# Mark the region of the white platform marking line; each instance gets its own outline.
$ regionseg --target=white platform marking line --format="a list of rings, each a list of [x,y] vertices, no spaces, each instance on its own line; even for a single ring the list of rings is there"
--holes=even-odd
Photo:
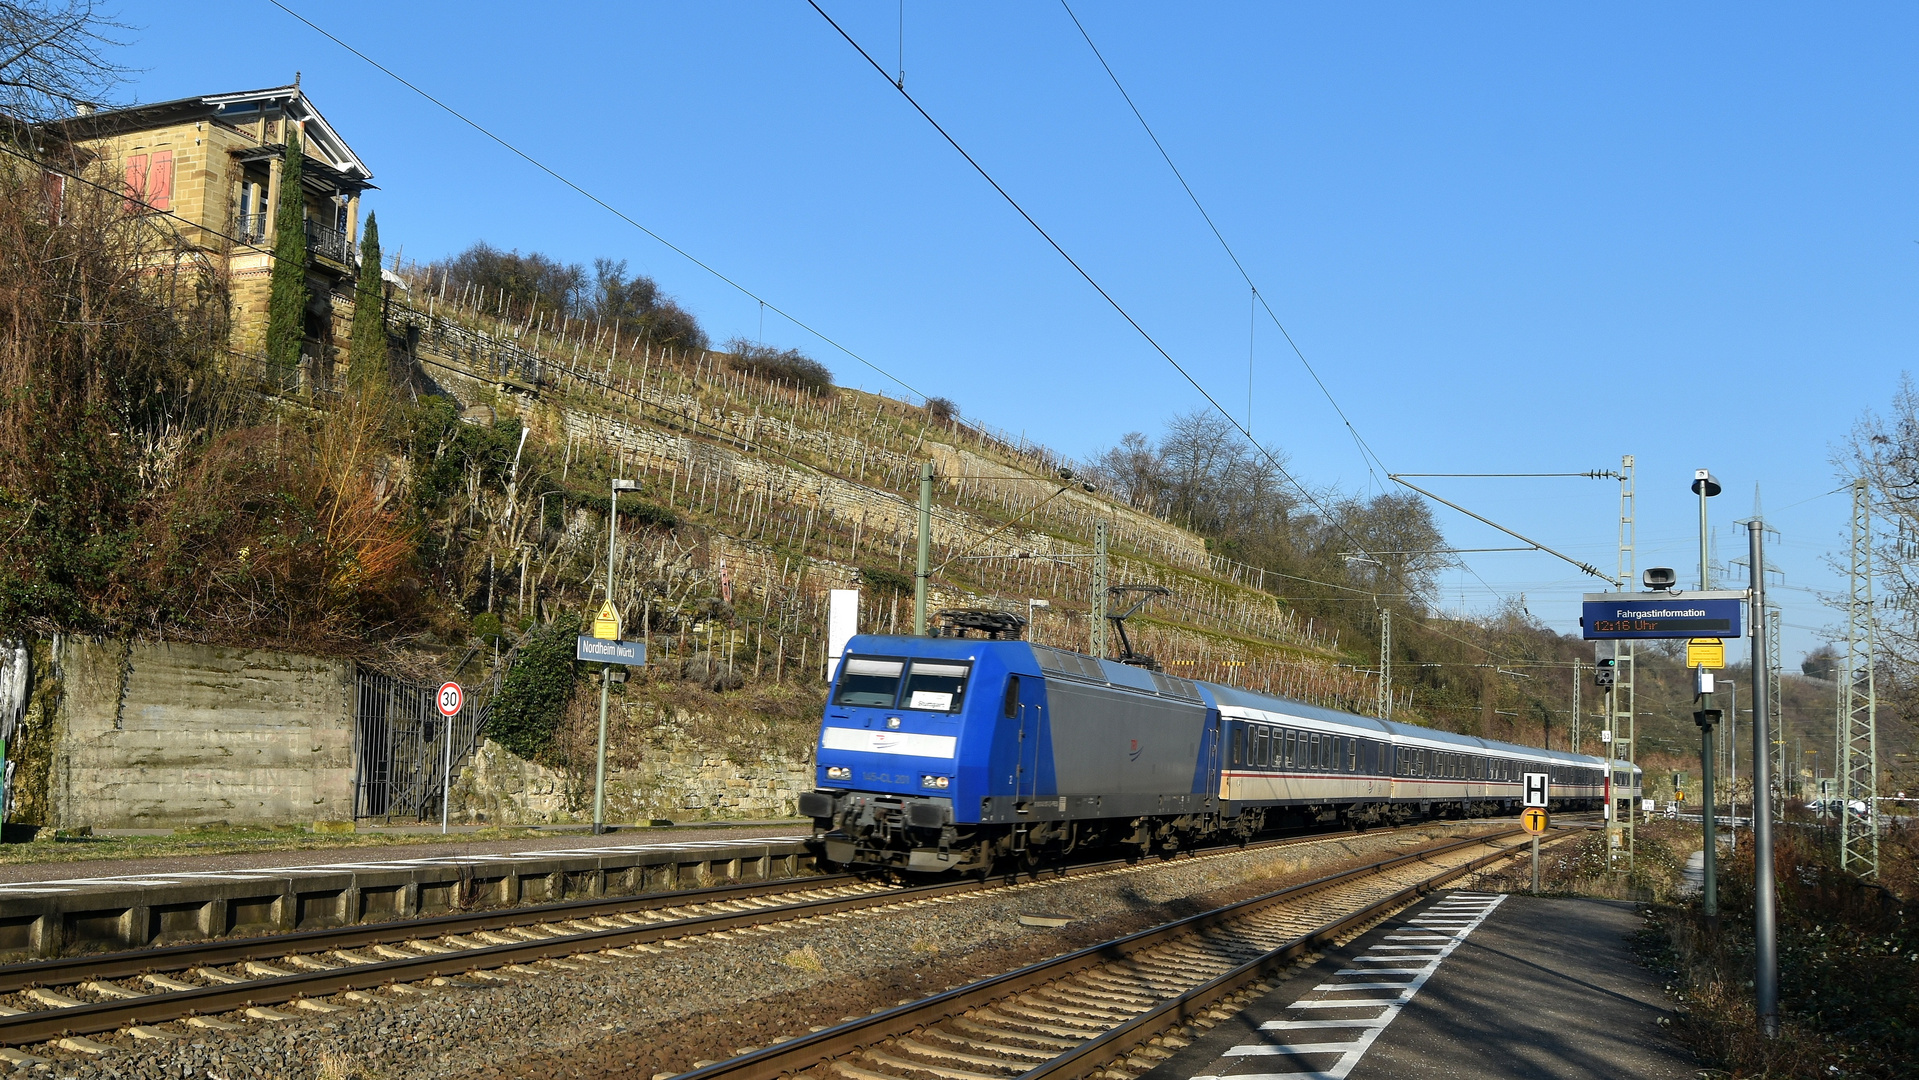
[[[1504,899],[1504,895],[1494,898],[1476,918],[1452,937],[1410,981],[1404,984],[1384,983],[1322,983],[1310,992],[1402,987],[1399,995],[1393,999],[1303,1000],[1289,1004],[1288,1009],[1305,1009],[1386,1006],[1374,1019],[1357,1021],[1270,1021],[1259,1025],[1261,1030],[1298,1030],[1303,1026],[1314,1028],[1351,1027],[1358,1030],[1355,1038],[1347,1042],[1242,1044],[1226,1050],[1224,1058],[1258,1057],[1313,1053],[1340,1053],[1338,1061],[1328,1069],[1223,1075],[1211,1074],[1195,1076],[1190,1080],[1345,1080],[1373,1043],[1451,953]],[[1369,976],[1380,972],[1354,968],[1353,974]]]

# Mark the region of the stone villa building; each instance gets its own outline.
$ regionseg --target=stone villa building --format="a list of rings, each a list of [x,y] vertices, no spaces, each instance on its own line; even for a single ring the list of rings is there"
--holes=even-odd
[[[325,378],[337,343],[345,340],[357,267],[360,197],[371,185],[371,172],[305,95],[297,82],[276,88],[194,97],[84,114],[50,125],[60,137],[123,179],[130,194],[129,208],[168,213],[183,243],[226,267],[233,301],[233,349],[242,356],[261,356],[264,349],[276,212],[282,198],[300,198],[303,207],[309,259],[303,379]],[[300,130],[304,160],[301,192],[283,191],[282,164],[288,130]]]

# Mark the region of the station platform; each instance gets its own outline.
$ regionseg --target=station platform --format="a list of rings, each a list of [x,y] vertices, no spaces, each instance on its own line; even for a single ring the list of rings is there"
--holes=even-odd
[[[1477,1080],[1690,1080],[1700,1068],[1657,1021],[1671,1011],[1657,979],[1630,954],[1627,938],[1644,924],[1633,903],[1449,891],[1404,912],[1322,959],[1167,1060],[1140,1080],[1404,1080],[1408,1078],[1473,1078]]]
[[[279,853],[268,865],[220,866],[223,856],[173,858],[135,873],[58,877],[0,883],[0,962],[41,959],[82,951],[133,948],[176,941],[313,929],[483,907],[501,907],[578,898],[627,895],[792,877],[812,872],[813,859],[804,834],[767,835],[756,830],[737,830],[727,834],[637,842],[632,836],[564,837],[553,842],[523,841],[477,851],[448,850],[448,846],[391,847],[353,851]],[[60,864],[68,873],[86,864]]]

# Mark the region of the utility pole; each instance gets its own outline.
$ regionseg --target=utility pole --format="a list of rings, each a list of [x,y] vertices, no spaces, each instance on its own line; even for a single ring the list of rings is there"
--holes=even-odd
[[[1104,659],[1106,653],[1107,635],[1108,544],[1106,523],[1102,520],[1095,523],[1095,545],[1091,605],[1090,654]]]
[[[1612,757],[1630,764],[1636,759],[1634,700],[1634,644],[1630,638],[1614,642],[1615,681],[1608,693],[1607,728],[1611,736],[1608,742]],[[1624,454],[1619,478],[1621,487],[1618,560],[1618,587],[1623,592],[1631,589],[1636,580],[1636,527],[1635,456]],[[1637,807],[1631,795],[1614,784],[1609,831],[1609,866],[1616,871],[1631,871],[1634,863]]]
[[[1876,786],[1877,774],[1876,745],[1875,614],[1873,610],[1870,488],[1868,480],[1862,476],[1853,482],[1853,496],[1846,671],[1839,692],[1844,705],[1841,709],[1837,766],[1842,868],[1867,880],[1875,879],[1879,865]]]
[[[1762,1033],[1770,1039],[1778,1033],[1778,988],[1775,887],[1772,836],[1772,817],[1768,807],[1754,799],[1755,934],[1755,1006]],[[1750,548],[1750,596],[1753,642],[1752,669],[1764,670],[1777,647],[1765,615],[1763,523],[1756,519],[1748,523]],[[1755,680],[1753,737],[1754,741],[1755,791],[1769,786],[1768,722],[1774,706],[1769,680]]]
[[[1378,683],[1376,713],[1382,719],[1391,720],[1393,706],[1391,662],[1391,609],[1382,608],[1377,611],[1381,619],[1380,640],[1380,674]]]
[[[1581,720],[1582,702],[1581,661],[1575,656],[1572,669],[1571,722],[1570,732],[1571,750],[1575,755],[1581,752],[1582,727]]]
[[[929,461],[922,464],[920,479],[917,553],[915,580],[913,632],[915,636],[926,636],[926,607],[930,557],[930,536],[933,466]]]

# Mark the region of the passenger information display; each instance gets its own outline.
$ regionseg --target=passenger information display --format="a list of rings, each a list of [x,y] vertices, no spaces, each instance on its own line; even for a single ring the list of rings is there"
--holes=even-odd
[[[1614,593],[1584,594],[1581,624],[1584,639],[1736,638],[1742,636],[1742,618],[1748,595],[1744,591],[1719,590],[1680,594],[1658,593]]]

